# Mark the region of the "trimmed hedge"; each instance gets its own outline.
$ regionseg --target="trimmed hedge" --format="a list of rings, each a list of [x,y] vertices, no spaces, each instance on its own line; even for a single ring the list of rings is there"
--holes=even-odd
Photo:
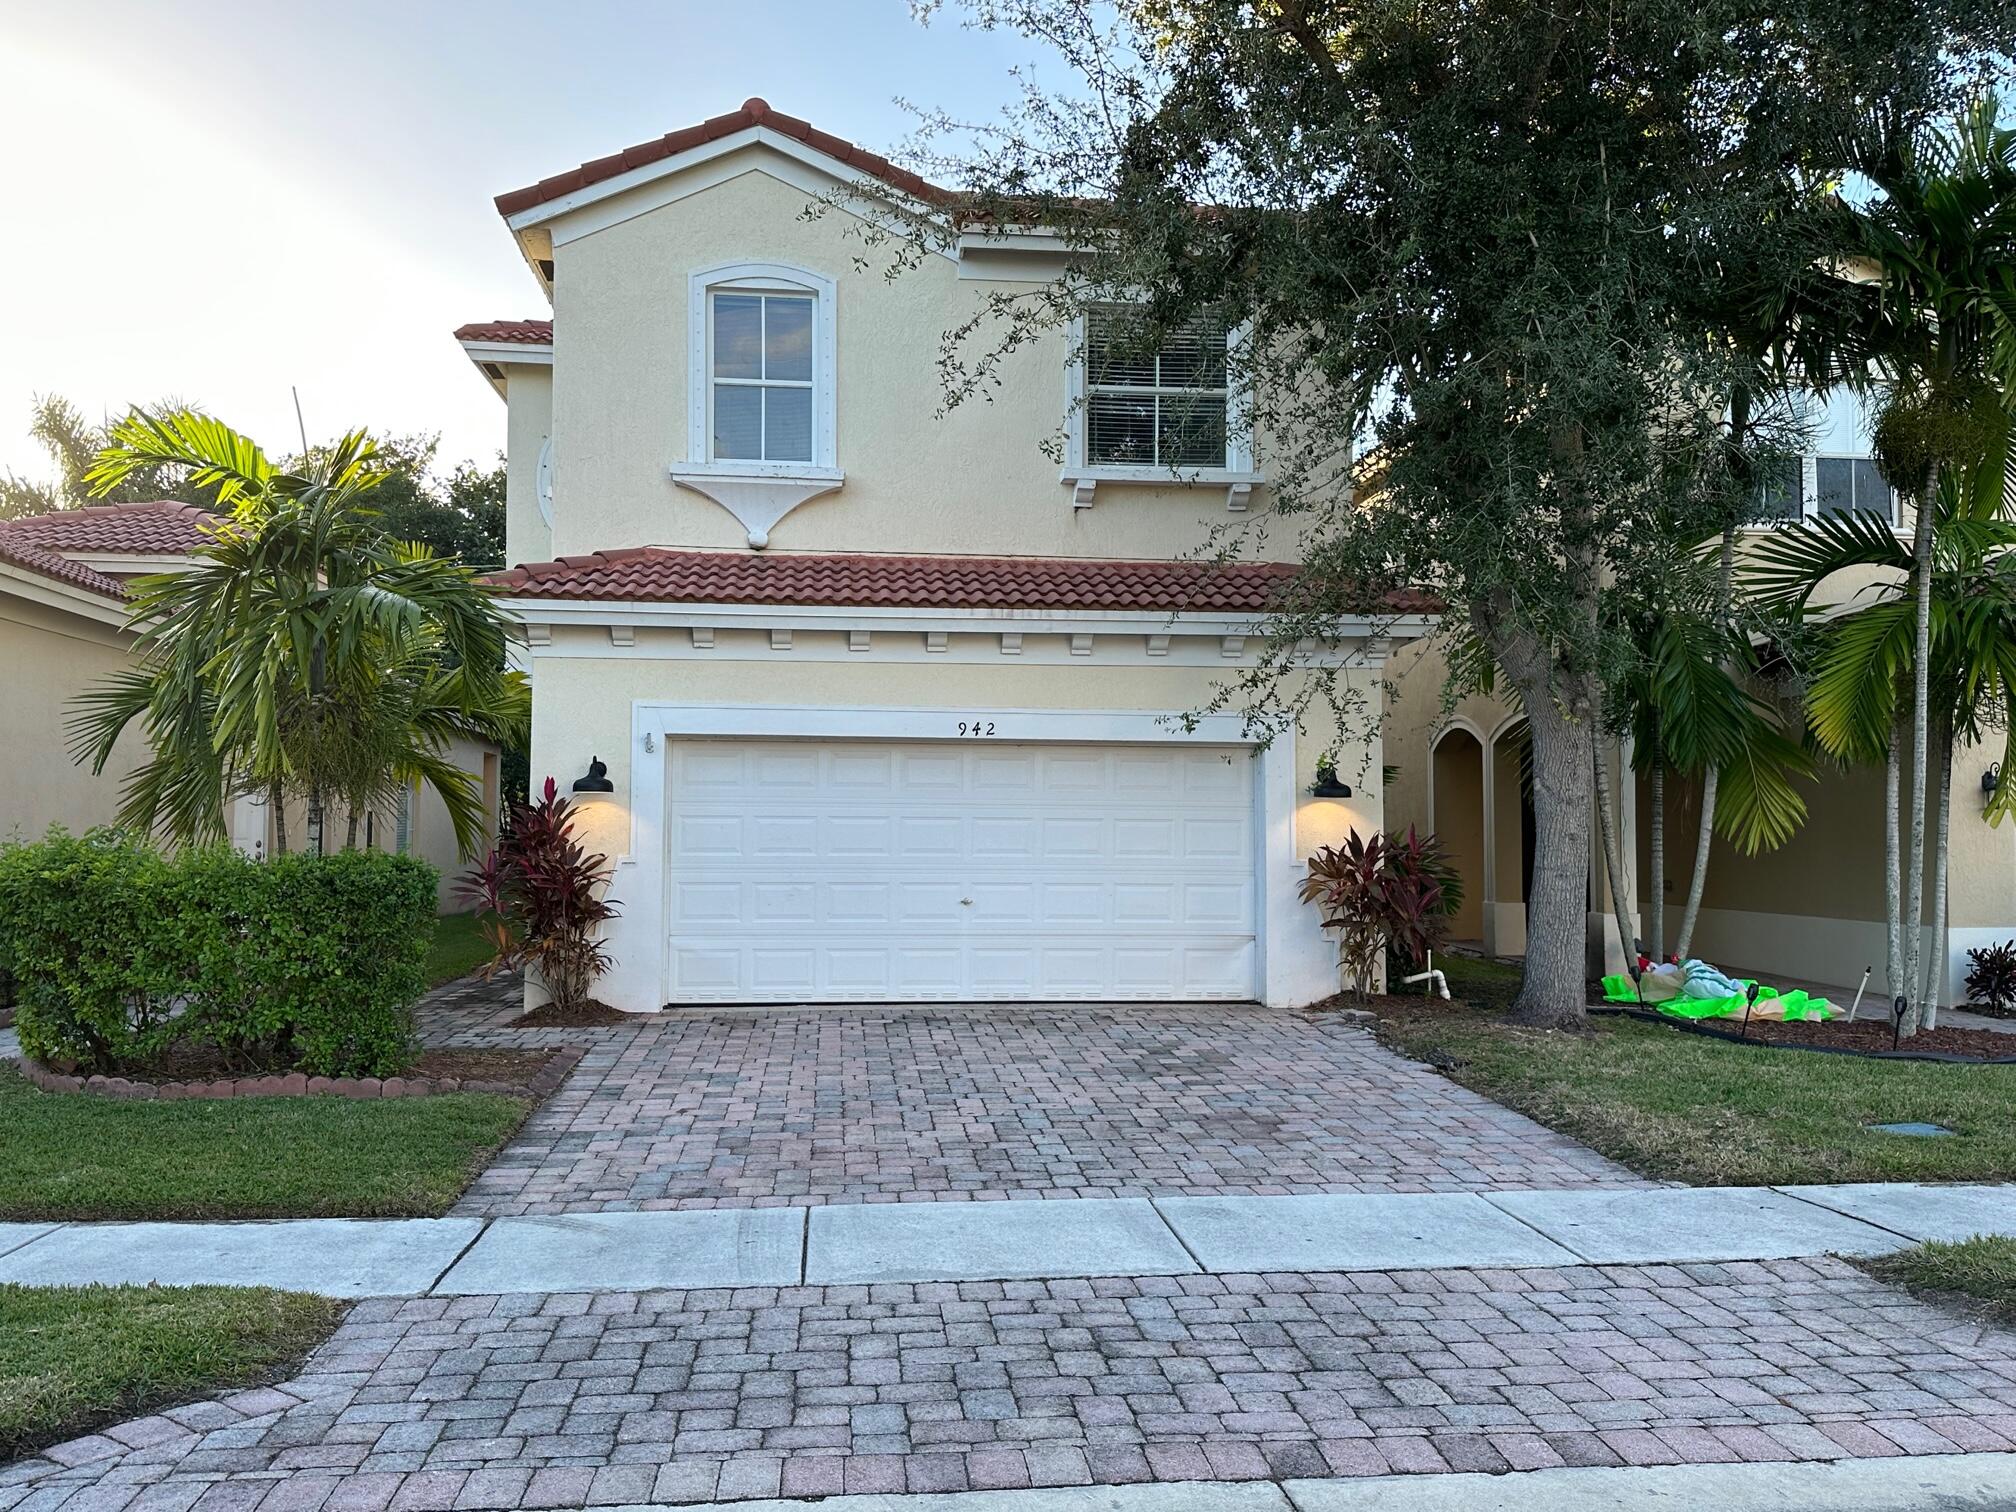
[[[171,855],[109,830],[76,837],[54,830],[41,842],[0,847],[0,961],[18,980],[17,1030],[28,1054],[89,1073],[120,1074],[179,1044],[216,1046],[241,1064],[296,1069],[314,1075],[357,1077],[395,1075],[415,1057],[411,1010],[425,989],[424,965],[434,930],[437,873],[418,859],[370,851],[256,860],[230,849],[198,849]]]

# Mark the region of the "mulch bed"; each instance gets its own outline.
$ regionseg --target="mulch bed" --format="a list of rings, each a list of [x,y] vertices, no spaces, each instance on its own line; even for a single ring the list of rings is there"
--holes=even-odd
[[[1889,1023],[1872,1018],[1824,1023],[1751,1020],[1747,1039],[1783,1045],[1815,1046],[1864,1052],[1892,1052],[1893,1031]],[[2016,1034],[1991,1030],[1940,1026],[1897,1041],[1896,1050],[1913,1054],[1937,1053],[1975,1059],[2016,1058]],[[1744,1037],[1741,1023],[1733,1020],[1716,1020],[1705,1026],[1732,1037]]]
[[[145,1071],[132,1077],[80,1076],[46,1066],[25,1056],[15,1063],[28,1081],[47,1092],[91,1094],[125,1100],[212,1100],[251,1097],[330,1095],[356,1099],[393,1099],[470,1092],[543,1097],[558,1089],[585,1052],[581,1048],[531,1049],[427,1049],[402,1076],[390,1078],[329,1078],[282,1071],[233,1072],[215,1052],[192,1048],[162,1056]]]
[[[633,1026],[651,1017],[614,1009],[598,1001],[590,1000],[578,1009],[564,1010],[550,1003],[531,1010],[507,1023],[505,1028],[557,1028]]]

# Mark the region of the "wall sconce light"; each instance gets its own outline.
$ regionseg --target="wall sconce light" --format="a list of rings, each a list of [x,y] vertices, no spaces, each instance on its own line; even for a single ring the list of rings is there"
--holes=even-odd
[[[1353,797],[1353,788],[1339,780],[1333,766],[1327,763],[1319,763],[1315,781],[1308,790],[1310,795],[1317,798],[1347,799]]]
[[[2000,763],[1991,765],[1982,775],[1981,786],[1985,808],[1992,805],[1996,798],[2002,777]]]
[[[597,757],[591,757],[586,774],[572,783],[572,791],[577,794],[608,794],[614,792],[614,784],[607,776],[607,766]]]

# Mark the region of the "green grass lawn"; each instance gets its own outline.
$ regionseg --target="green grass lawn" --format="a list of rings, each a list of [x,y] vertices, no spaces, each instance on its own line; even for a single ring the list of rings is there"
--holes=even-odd
[[[475,912],[438,916],[435,936],[426,965],[428,985],[432,987],[466,976],[492,957],[494,951],[480,933]]]
[[[88,1095],[42,1094],[7,1068],[0,1079],[0,1220],[273,1218],[315,1216],[432,1216],[442,1214],[521,1122],[530,1106],[526,1099],[470,1093],[379,1102],[318,1097],[125,1103]]]
[[[45,1289],[0,1284],[0,1463],[92,1430],[198,1397],[284,1378],[300,1358],[329,1334],[342,1312],[342,1304],[324,1298],[259,1288],[78,1287]]]
[[[1593,1016],[1587,1034],[1516,1029],[1497,1010],[1437,1002],[1383,1008],[1382,1039],[1407,1055],[1428,1060],[1459,1081],[1646,1174],[1696,1184],[1773,1184],[1790,1182],[1999,1180],[2016,1178],[2016,1067],[1878,1060],[1731,1045],[1632,1020]],[[1502,1004],[1516,988],[1517,971],[1464,961],[1452,975],[1452,992]],[[1954,1137],[1923,1139],[1873,1133],[1867,1123],[1921,1120],[1954,1128]]]
[[[2016,1238],[1981,1236],[1955,1243],[1934,1242],[1862,1262],[1864,1268],[1881,1279],[2003,1325],[2016,1324]]]

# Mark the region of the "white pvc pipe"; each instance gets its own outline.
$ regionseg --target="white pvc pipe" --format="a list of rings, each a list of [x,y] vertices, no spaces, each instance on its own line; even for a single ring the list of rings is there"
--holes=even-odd
[[[1402,985],[1410,985],[1420,982],[1431,980],[1442,999],[1449,1000],[1451,996],[1443,971],[1432,967],[1432,952],[1428,958],[1428,970],[1402,978]]]

